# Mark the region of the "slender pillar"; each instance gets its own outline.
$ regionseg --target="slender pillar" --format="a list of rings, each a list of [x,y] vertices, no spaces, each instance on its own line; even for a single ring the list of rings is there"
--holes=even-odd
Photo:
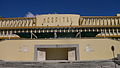
[[[46,59],[46,53],[45,49],[41,48],[42,49],[37,50],[37,61],[45,61]]]
[[[57,38],[57,34],[58,33],[54,32],[54,38]]]
[[[76,60],[76,53],[75,48],[69,48],[68,51],[68,60],[72,61]]]

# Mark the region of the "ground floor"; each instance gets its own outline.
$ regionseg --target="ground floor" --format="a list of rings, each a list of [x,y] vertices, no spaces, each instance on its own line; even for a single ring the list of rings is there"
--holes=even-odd
[[[120,54],[120,42],[115,40],[109,39],[72,39],[68,38],[70,39],[31,39],[23,40],[25,39],[19,40],[6,40],[0,41],[0,60],[13,61],[38,61],[55,60],[63,60],[76,61],[82,60],[80,61],[100,60],[105,60],[112,59],[113,57],[113,52],[111,50],[111,46],[114,46],[115,48],[115,56],[117,56],[117,54]]]

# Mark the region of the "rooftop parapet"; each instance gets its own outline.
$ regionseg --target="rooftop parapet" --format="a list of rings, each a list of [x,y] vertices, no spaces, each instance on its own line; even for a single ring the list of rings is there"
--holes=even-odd
[[[46,15],[38,15],[36,16],[37,20],[36,24],[38,25],[36,26],[78,26],[79,25],[79,21],[80,15],[70,14],[50,14]]]
[[[29,18],[25,17],[22,17],[18,18],[0,18],[0,27],[26,27],[35,26],[36,24],[35,20],[36,22],[35,18]]]
[[[117,16],[120,16],[120,14],[117,14]]]
[[[36,17],[26,18],[28,17],[14,18],[0,18],[0,29],[8,29],[12,28],[10,29],[14,28],[12,29],[19,28],[17,29],[22,28],[40,28],[55,27],[120,27],[120,17],[118,13],[118,16],[82,16],[75,14],[47,14],[45,15],[37,15]]]

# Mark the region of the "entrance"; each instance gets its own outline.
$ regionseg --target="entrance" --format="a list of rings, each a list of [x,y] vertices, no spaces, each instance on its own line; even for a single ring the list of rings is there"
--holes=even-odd
[[[46,60],[68,60],[68,48],[46,48]]]
[[[75,60],[79,60],[79,48],[77,44],[77,46],[75,45],[71,46],[73,45],[56,45],[58,46],[54,45],[36,45],[35,50],[35,60],[38,61],[52,60],[70,60],[74,61]]]

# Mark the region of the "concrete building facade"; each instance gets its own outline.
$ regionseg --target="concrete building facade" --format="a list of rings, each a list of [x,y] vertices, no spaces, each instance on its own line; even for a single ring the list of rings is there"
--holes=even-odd
[[[39,61],[58,60],[78,61],[101,60],[106,60],[111,59],[113,58],[113,54],[111,50],[111,46],[114,46],[115,48],[115,55],[117,58],[117,54],[120,54],[120,40],[119,42],[120,34],[120,17],[118,13],[117,16],[82,16],[74,14],[47,14],[45,15],[38,15],[35,17],[28,18],[24,17],[18,18],[0,18],[0,40],[1,38],[0,45],[0,60],[11,61]]]

